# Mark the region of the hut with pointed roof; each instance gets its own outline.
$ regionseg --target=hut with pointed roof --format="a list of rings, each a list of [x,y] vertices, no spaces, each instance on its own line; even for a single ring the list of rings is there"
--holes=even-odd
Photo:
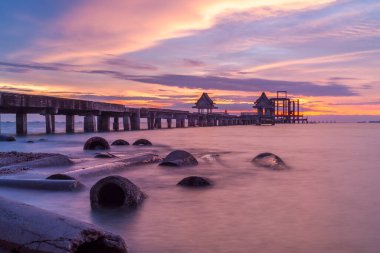
[[[262,92],[261,96],[255,101],[253,108],[257,109],[257,124],[261,125],[262,124],[270,124],[274,125],[275,123],[275,113],[274,115],[275,110],[274,103],[266,96],[265,92]]]
[[[207,114],[213,113],[212,112],[213,109],[217,109],[219,107],[216,107],[214,102],[213,101],[209,96],[207,93],[203,93],[192,108],[194,108],[198,109],[198,113]]]

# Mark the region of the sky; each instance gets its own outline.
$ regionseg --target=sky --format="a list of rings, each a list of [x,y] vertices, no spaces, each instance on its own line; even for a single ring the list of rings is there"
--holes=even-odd
[[[221,111],[228,110],[231,114],[252,110],[253,103],[264,90],[269,96],[275,96],[276,90],[287,90],[290,97],[300,98],[303,114],[312,117],[320,117],[354,119],[377,118],[380,112],[380,2],[376,0],[215,0],[106,0],[1,0],[0,5],[0,91],[38,94],[117,103],[135,107],[160,107],[189,110],[202,92],[208,92]]]

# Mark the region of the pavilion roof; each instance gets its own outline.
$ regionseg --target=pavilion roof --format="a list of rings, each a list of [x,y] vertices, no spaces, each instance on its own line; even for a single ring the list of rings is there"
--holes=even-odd
[[[272,101],[268,98],[265,92],[262,92],[261,96],[256,100],[254,104],[256,104],[252,107],[257,108],[272,108],[274,106]]]
[[[212,99],[211,99],[207,93],[203,93],[196,103],[195,102],[195,106],[193,106],[193,108],[204,109],[216,109],[215,104]]]

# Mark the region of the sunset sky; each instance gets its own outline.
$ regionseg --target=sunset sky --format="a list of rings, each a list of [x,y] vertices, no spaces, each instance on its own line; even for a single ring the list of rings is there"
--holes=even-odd
[[[222,110],[236,112],[252,110],[252,102],[265,90],[270,96],[277,90],[287,90],[292,97],[300,97],[305,115],[380,115],[380,0],[335,1],[319,0],[163,0],[1,0],[0,5],[0,87],[2,91],[42,94],[100,101],[122,103],[129,106],[150,107],[163,107],[189,110],[199,95],[206,90]]]

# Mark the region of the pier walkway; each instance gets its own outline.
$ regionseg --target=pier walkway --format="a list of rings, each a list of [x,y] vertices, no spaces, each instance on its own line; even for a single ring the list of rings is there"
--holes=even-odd
[[[257,123],[257,115],[243,115],[239,116],[222,113],[194,113],[187,111],[153,108],[133,108],[118,104],[107,103],[73,99],[60,98],[47,96],[0,92],[0,114],[16,114],[16,135],[27,135],[27,114],[39,114],[45,116],[46,128],[46,133],[50,134],[55,132],[55,115],[64,115],[66,118],[66,133],[75,133],[75,116],[84,116],[84,132],[107,132],[112,130],[117,131],[124,130],[122,131],[140,130],[141,122],[141,118],[147,118],[148,130],[158,129],[162,128],[162,119],[167,121],[167,128],[173,128],[175,123],[175,128],[194,127],[243,125],[252,125]],[[120,129],[120,120],[122,120],[122,129]]]

